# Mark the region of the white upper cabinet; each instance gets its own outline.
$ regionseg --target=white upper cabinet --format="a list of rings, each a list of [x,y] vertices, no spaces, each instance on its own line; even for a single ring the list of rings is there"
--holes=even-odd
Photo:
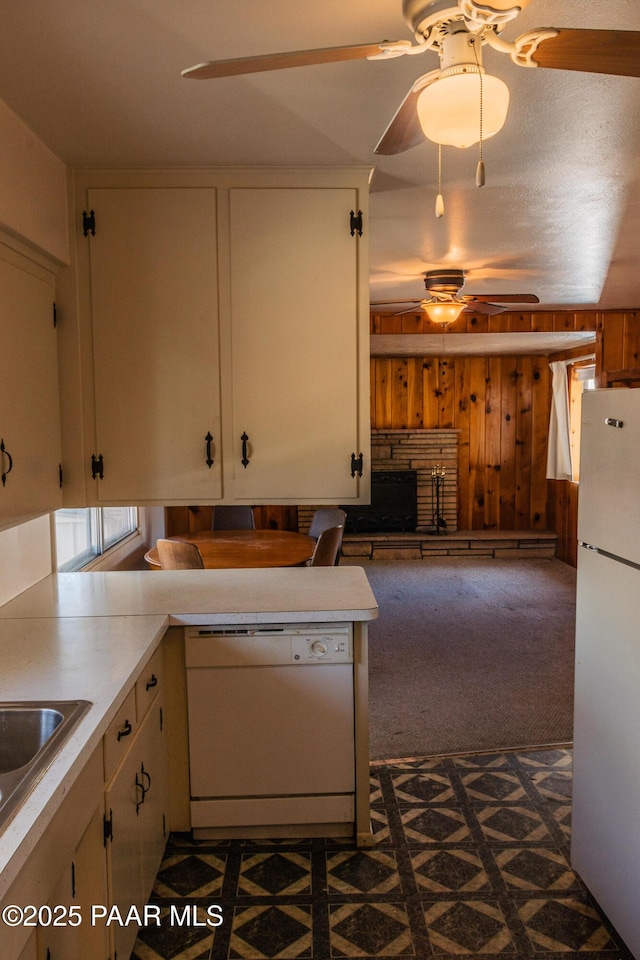
[[[216,193],[210,189],[91,189],[87,199],[96,221],[95,235],[90,237],[90,284],[95,412],[95,474],[103,474],[97,485],[97,503],[167,503],[186,498],[195,503],[221,496],[216,225]]]
[[[0,242],[0,355],[1,359],[0,434],[0,527],[56,509],[61,505],[60,422],[58,389],[57,336],[54,320],[54,274],[46,266]]]
[[[78,236],[79,327],[83,390],[84,478],[90,504],[337,503],[369,500],[369,353],[368,348],[367,173],[361,169],[298,171],[225,170],[148,172],[85,171],[78,182],[77,209],[95,216],[95,235]],[[351,220],[363,212],[365,237]]]
[[[363,444],[359,422],[358,341],[358,240],[350,232],[350,211],[358,208],[355,189],[234,189],[230,191],[230,276],[232,365],[232,496],[252,502],[347,501],[358,497],[359,477],[351,472],[351,455],[359,456]]]

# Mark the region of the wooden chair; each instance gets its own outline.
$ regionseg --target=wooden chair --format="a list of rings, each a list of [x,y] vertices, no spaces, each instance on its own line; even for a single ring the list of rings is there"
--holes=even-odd
[[[320,533],[309,566],[329,566],[338,565],[341,545],[343,536],[344,526],[336,526],[327,528]]]
[[[212,515],[211,528],[214,530],[251,530],[255,529],[255,521],[252,506],[221,505],[212,507]]]
[[[346,512],[339,508],[319,508],[314,513],[310,527],[308,532],[310,536],[317,540],[323,530],[333,527],[344,526],[346,518]]]
[[[204,569],[204,564],[200,551],[196,545],[186,541],[159,539],[157,543],[158,554],[162,570],[173,569]]]

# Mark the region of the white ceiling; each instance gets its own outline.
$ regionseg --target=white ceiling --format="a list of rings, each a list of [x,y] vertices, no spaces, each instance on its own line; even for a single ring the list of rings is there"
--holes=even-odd
[[[486,187],[475,188],[476,150],[443,149],[445,218],[434,219],[438,147],[428,142],[396,157],[375,157],[373,148],[416,77],[439,66],[435,53],[384,61],[355,61],[209,81],[183,80],[180,70],[205,60],[412,37],[401,14],[401,0],[72,0],[5,0],[0,37],[0,97],[67,163],[80,166],[321,165],[372,165],[373,173],[369,232],[372,299],[423,296],[422,272],[445,264],[468,272],[464,293],[536,293],[544,308],[626,308],[640,305],[638,225],[640,221],[640,79],[516,67],[506,56],[486,48],[484,66],[504,79],[511,90],[510,112],[503,131],[485,143]],[[532,0],[528,8],[503,33],[509,40],[537,26],[640,29],[639,0]]]

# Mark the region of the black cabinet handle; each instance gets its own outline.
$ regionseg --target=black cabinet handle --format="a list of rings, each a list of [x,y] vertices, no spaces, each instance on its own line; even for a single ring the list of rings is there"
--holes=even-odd
[[[5,447],[3,438],[0,442],[0,452],[2,463],[2,472],[1,477],[2,485],[5,486],[7,477],[13,467],[13,460],[9,452]],[[8,463],[8,469],[4,471],[4,460],[6,456]]]
[[[135,785],[137,790],[139,788],[141,792],[139,800],[136,800],[136,815],[138,815],[139,808],[145,801],[146,792],[147,792],[139,778],[137,772],[135,778]]]
[[[146,684],[146,688],[147,692],[150,688],[151,689],[158,685],[158,680],[155,674],[152,674],[150,679]]]
[[[249,438],[245,431],[241,436],[242,446],[242,464],[245,470],[250,461],[248,454],[248,449],[247,445]]]
[[[132,732],[132,726],[130,722],[126,718],[123,730],[119,731],[117,735],[117,740],[119,741],[123,738],[131,734]]]
[[[212,447],[213,437],[209,431],[205,437],[206,445],[206,457],[205,461],[210,470],[214,464],[214,460],[212,456]]]

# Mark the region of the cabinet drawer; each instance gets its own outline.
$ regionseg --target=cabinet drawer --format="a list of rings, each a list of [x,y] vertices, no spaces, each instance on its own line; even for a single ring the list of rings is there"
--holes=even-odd
[[[105,781],[108,780],[128,748],[137,726],[135,694],[135,688],[132,688],[126,699],[104,737],[104,767]]]
[[[137,721],[141,721],[148,708],[162,688],[164,680],[163,646],[157,649],[143,669],[135,687],[136,709]]]

